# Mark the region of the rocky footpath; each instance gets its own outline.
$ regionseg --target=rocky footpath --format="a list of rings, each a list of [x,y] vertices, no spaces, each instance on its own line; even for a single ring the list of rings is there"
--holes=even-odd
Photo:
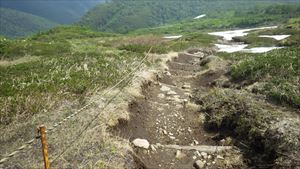
[[[211,50],[197,49],[193,49],[179,54],[174,58],[168,62],[162,71],[157,73],[157,79],[154,81],[150,81],[143,86],[143,97],[139,97],[129,104],[130,117],[130,121],[121,121],[116,128],[118,134],[123,137],[130,140],[134,149],[132,153],[136,160],[137,168],[160,168],[165,169],[170,168],[178,169],[201,168],[245,168],[242,155],[238,148],[234,147],[230,141],[222,140],[216,141],[213,139],[216,133],[205,130],[204,126],[205,118],[205,114],[199,111],[199,107],[191,97],[196,89],[200,89],[206,94],[211,88],[208,84],[222,75],[223,71],[219,71],[225,66],[218,65],[220,60],[212,54]],[[214,67],[210,69],[206,69],[208,63],[213,63]],[[218,70],[218,73],[209,74],[214,70]]]

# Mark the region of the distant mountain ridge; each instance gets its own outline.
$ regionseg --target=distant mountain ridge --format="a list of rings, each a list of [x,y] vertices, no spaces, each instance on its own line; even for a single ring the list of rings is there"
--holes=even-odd
[[[12,38],[25,36],[30,34],[49,29],[60,24],[72,24],[80,20],[80,19],[89,9],[102,2],[105,0],[0,0],[0,6],[1,10],[0,17],[0,34]]]
[[[0,8],[0,34],[9,37],[13,38],[18,37],[27,36],[25,35],[36,33],[36,32],[46,30],[54,27],[58,25],[57,23],[51,21],[41,17],[26,13],[10,9],[2,8]]]
[[[0,7],[12,9],[20,11],[45,18],[54,22],[56,22],[62,24],[68,24],[73,23],[77,21],[91,8],[100,3],[104,1],[105,0],[0,0]]]

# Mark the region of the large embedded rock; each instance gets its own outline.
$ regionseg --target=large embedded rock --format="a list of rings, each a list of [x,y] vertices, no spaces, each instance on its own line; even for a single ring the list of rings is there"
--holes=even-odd
[[[134,146],[141,148],[148,149],[149,149],[150,145],[150,144],[147,140],[143,139],[138,139],[140,138],[136,139],[132,142]]]

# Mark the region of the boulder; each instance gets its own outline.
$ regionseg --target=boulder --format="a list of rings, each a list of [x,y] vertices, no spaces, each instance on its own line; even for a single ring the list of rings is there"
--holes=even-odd
[[[205,162],[201,160],[197,160],[194,164],[193,166],[197,169],[201,169],[205,167]]]
[[[147,140],[143,139],[138,139],[140,138],[136,139],[132,142],[134,146],[141,148],[148,149],[149,149],[150,144]]]

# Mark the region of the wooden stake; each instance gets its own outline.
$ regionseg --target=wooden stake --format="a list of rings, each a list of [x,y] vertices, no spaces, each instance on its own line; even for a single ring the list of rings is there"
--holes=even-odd
[[[43,157],[44,161],[44,165],[45,169],[50,169],[50,165],[48,157],[48,146],[46,140],[46,129],[44,125],[41,125],[39,128],[40,136],[42,145]]]

